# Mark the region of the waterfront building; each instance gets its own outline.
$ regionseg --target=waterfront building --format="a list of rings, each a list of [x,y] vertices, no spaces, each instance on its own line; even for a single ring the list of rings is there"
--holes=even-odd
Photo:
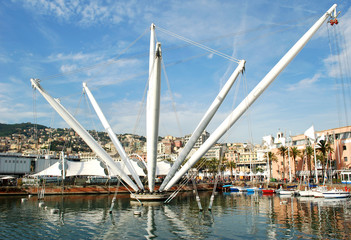
[[[41,171],[49,167],[58,161],[58,158],[54,158],[49,155],[24,155],[20,153],[0,153],[0,175],[9,175],[22,176],[28,174],[30,174]]]
[[[204,156],[207,160],[215,159],[220,160],[225,152],[226,152],[226,145],[224,144],[214,144],[216,145],[212,146]]]
[[[244,143],[234,143],[230,144],[227,144],[227,152],[225,153],[225,157],[228,162],[235,162],[235,170],[237,174],[241,173],[241,178],[245,175],[248,176],[251,172],[254,174],[263,174],[267,169],[267,161],[265,155],[266,151],[262,149],[260,145],[255,145]]]
[[[206,140],[210,137],[210,133],[208,133],[205,129],[198,139],[193,147],[194,148],[200,148]],[[188,134],[190,135],[185,135],[184,140],[184,145],[186,145],[192,135],[193,134]]]
[[[313,150],[316,146],[316,157],[317,173],[321,178],[322,174],[322,158],[318,150],[318,143],[312,143],[303,133],[295,136],[291,136],[287,138],[283,136],[279,140],[275,139],[274,144],[271,150],[277,158],[277,162],[272,162],[272,178],[281,179],[284,171],[285,173],[285,178],[289,179],[290,173],[291,172],[292,178],[307,177],[315,177],[315,166],[314,153],[308,158],[304,152],[307,146],[310,146]],[[323,161],[328,163],[324,165],[328,175],[334,176],[342,171],[351,169],[351,126],[346,126],[344,127],[315,131],[317,142],[321,139],[324,139],[331,147],[332,151],[328,152],[326,159]],[[281,155],[279,149],[284,144],[287,146],[295,147],[299,150],[300,154],[296,157],[295,162],[290,153],[290,162],[288,153],[285,154],[285,160]]]

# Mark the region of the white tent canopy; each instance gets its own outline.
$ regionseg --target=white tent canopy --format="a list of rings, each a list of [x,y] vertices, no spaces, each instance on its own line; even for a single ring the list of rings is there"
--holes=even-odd
[[[96,160],[93,160],[85,162],[66,161],[66,176],[107,176],[102,165],[100,161]],[[41,176],[61,176],[60,162],[56,162],[56,163],[46,169],[42,171],[32,175],[30,175],[34,177]],[[166,162],[158,162],[156,171],[157,175],[166,175],[170,168],[170,164]],[[136,164],[138,163],[131,161],[132,165],[136,171],[139,176],[146,176],[142,169]],[[127,175],[131,175],[124,163],[120,162],[115,162]]]

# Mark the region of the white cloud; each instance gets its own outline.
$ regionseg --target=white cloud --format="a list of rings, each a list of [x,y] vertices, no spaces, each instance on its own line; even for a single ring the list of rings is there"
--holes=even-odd
[[[306,78],[299,81],[298,83],[290,85],[287,90],[290,91],[298,91],[302,89],[305,89],[311,87],[318,81],[322,74],[318,73],[311,78]]]
[[[84,61],[88,59],[95,59],[97,55],[93,54],[85,54],[81,52],[77,52],[79,53],[69,53],[71,54],[59,53],[54,55],[50,55],[48,58],[48,60],[52,62],[59,61],[65,61],[63,62],[72,61]]]
[[[66,73],[64,72],[69,72],[77,69],[77,66],[75,65],[62,65],[60,69],[62,71],[60,72]]]
[[[137,16],[140,11],[140,3],[133,1],[94,1],[74,0],[70,1],[58,0],[34,0],[30,1],[22,1],[26,8],[42,15],[53,16],[62,21],[67,21],[81,25],[86,26],[104,23],[111,24],[117,24],[123,21],[128,21]]]

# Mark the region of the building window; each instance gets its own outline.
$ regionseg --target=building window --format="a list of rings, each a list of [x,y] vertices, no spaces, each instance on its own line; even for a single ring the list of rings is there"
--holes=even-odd
[[[344,162],[347,162],[348,161],[347,157],[344,157]]]
[[[7,160],[5,160],[5,163],[7,163]]]
[[[346,150],[346,146],[344,144],[343,149],[344,150]]]

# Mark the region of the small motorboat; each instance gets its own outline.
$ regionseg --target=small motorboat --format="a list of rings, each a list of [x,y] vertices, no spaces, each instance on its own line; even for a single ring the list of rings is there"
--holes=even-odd
[[[315,198],[324,198],[324,194],[322,193],[327,192],[327,187],[325,186],[318,186],[318,187],[312,190],[313,194]]]
[[[275,189],[262,189],[262,193],[265,194],[274,194],[275,193]]]
[[[281,189],[279,192],[280,195],[291,196],[292,196],[296,193],[295,192],[294,190],[285,190]]]
[[[347,198],[351,196],[350,193],[350,192],[339,189],[334,189],[327,191],[323,192],[324,197],[327,198]]]
[[[246,188],[247,192],[254,192],[258,191],[258,188],[256,187],[248,187],[250,188]]]
[[[247,188],[239,186],[231,186],[230,189],[231,192],[246,192],[247,190]]]

